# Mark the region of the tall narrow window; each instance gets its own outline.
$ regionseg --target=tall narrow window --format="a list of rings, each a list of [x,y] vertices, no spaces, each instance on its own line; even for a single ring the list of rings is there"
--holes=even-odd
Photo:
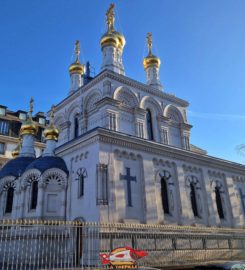
[[[79,197],[82,197],[84,194],[84,175],[80,175],[79,180]]]
[[[32,210],[36,209],[37,205],[38,193],[38,181],[34,181],[32,182],[31,191],[31,200],[30,209]]]
[[[198,211],[196,198],[196,194],[195,187],[193,183],[191,183],[190,186],[190,195],[192,210],[195,217],[198,217]]]
[[[79,135],[79,126],[78,117],[76,114],[74,121],[74,138],[77,138]]]
[[[149,109],[147,109],[146,116],[147,131],[148,135],[148,139],[150,140],[154,140],[153,133],[152,117],[151,113]]]
[[[168,191],[167,186],[167,182],[164,176],[163,178],[162,176],[161,181],[161,190],[162,206],[165,214],[169,214],[170,213],[169,208]]]
[[[13,204],[14,193],[14,189],[13,187],[9,187],[7,191],[6,205],[5,212],[6,213],[10,213],[12,212]]]
[[[220,219],[224,219],[224,214],[222,202],[220,191],[220,188],[216,186],[215,188],[216,202],[218,213]]]
[[[77,170],[77,174],[78,178],[75,180],[78,180],[78,197],[80,197],[84,196],[84,181],[87,176],[87,172],[85,168],[83,167],[82,167]]]
[[[117,127],[116,129],[116,114],[111,112],[109,114],[109,129],[114,130],[116,131]]]
[[[97,164],[97,205],[107,205],[108,203],[108,166],[105,164]]]

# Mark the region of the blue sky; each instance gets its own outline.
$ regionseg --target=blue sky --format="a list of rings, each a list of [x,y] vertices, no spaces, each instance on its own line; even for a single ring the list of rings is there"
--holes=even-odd
[[[190,102],[188,117],[190,122],[193,126],[191,139],[192,143],[207,150],[210,155],[238,162],[245,163],[245,157],[237,153],[236,146],[245,143],[245,101],[245,18],[244,14],[245,6],[245,0],[122,0],[116,2],[116,28],[124,34],[126,39],[126,44],[123,57],[126,75],[145,83],[145,75],[142,65],[142,60],[146,52],[145,36],[148,31],[153,32],[153,50],[162,60],[160,75],[165,91],[173,94]],[[101,55],[99,40],[105,29],[105,13],[111,1],[103,0],[23,0],[0,0],[0,84],[1,104],[6,105],[12,110],[27,109],[30,96],[35,97],[35,111],[47,111],[53,103],[57,103],[67,95],[69,87],[68,67],[72,60],[75,40],[79,39],[81,43],[83,61],[89,60],[97,73],[100,71]]]

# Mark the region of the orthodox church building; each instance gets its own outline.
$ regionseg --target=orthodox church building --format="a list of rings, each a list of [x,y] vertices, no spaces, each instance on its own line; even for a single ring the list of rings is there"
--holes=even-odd
[[[68,96],[50,110],[50,122],[44,133],[46,145],[41,157],[35,158],[34,139],[38,129],[32,118],[33,101],[31,101],[28,119],[22,124],[20,132],[22,141],[18,157],[9,161],[0,171],[0,219],[52,219],[106,222],[169,224],[204,226],[245,227],[245,166],[210,156],[203,150],[190,143],[191,125],[188,121],[186,113],[188,102],[164,91],[159,77],[160,59],[154,55],[151,34],[147,34],[148,54],[142,63],[146,74],[146,83],[141,83],[126,76],[122,59],[125,42],[125,37],[114,28],[114,5],[112,4],[106,13],[107,23],[107,30],[100,40],[102,59],[101,72],[93,78],[89,76],[89,67],[79,62],[79,42],[76,43],[76,58],[69,68],[71,83]]]

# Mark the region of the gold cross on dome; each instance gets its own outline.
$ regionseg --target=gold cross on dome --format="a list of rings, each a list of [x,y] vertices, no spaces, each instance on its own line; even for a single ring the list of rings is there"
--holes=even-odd
[[[80,43],[78,39],[75,44],[76,59],[76,62],[79,62],[80,48]]]
[[[152,33],[148,32],[147,35],[147,41],[148,49],[150,56],[152,53]]]

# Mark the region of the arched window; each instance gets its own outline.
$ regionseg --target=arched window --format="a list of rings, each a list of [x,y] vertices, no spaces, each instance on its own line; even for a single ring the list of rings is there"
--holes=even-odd
[[[167,187],[167,182],[164,176],[163,178],[162,176],[161,181],[161,190],[162,206],[165,214],[169,214],[170,213],[169,208],[168,192]]]
[[[215,188],[216,202],[218,213],[220,219],[224,219],[224,214],[222,202],[220,188],[216,186]]]
[[[147,127],[148,139],[150,140],[154,140],[153,133],[152,117],[151,112],[148,108],[146,111],[146,123]]]
[[[79,128],[78,115],[76,115],[74,119],[74,138],[77,138],[79,134]]]
[[[195,187],[193,183],[191,183],[190,186],[190,195],[192,210],[195,217],[198,217],[198,211],[196,198],[196,194]]]
[[[9,187],[7,191],[6,205],[5,209],[5,213],[10,213],[12,212],[13,204],[14,193],[14,189],[13,187]]]
[[[31,191],[31,201],[30,208],[31,210],[36,209],[37,205],[38,193],[38,180],[37,182],[36,180],[32,182]]]

